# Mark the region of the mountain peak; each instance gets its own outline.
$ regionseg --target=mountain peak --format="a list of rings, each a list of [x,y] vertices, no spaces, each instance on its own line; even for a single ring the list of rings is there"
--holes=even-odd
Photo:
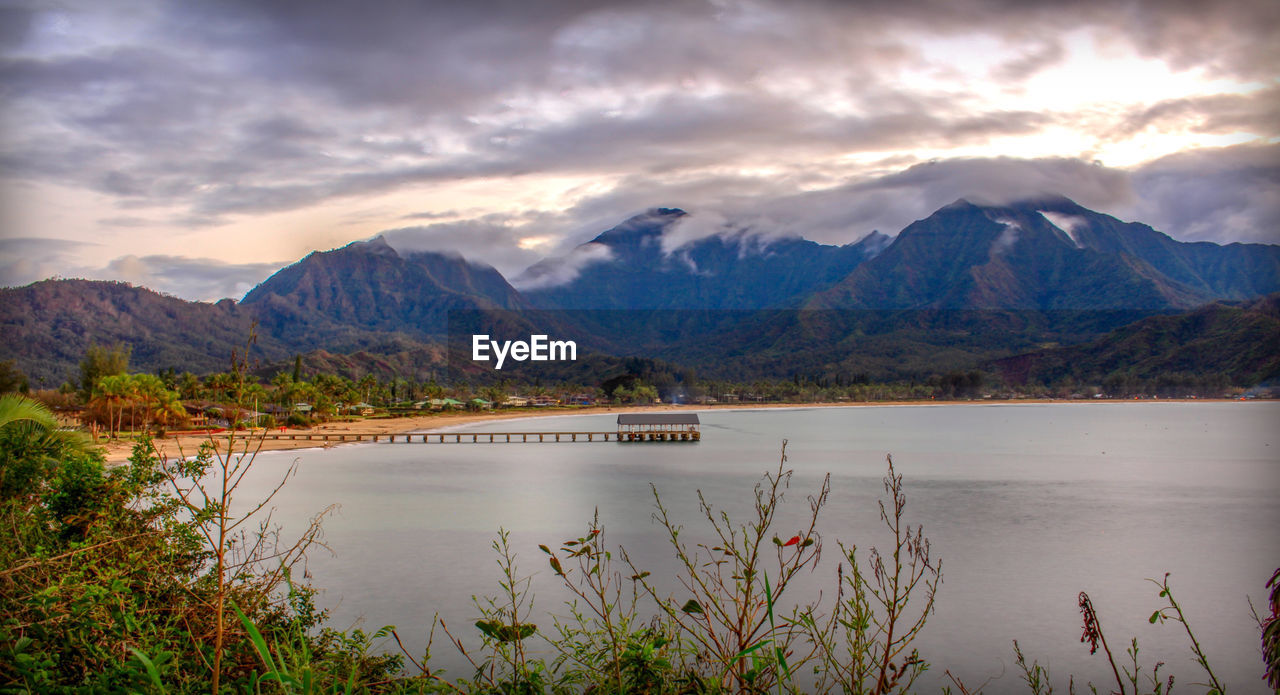
[[[598,235],[593,241],[611,246],[641,243],[661,236],[670,224],[688,214],[679,208],[664,208],[660,207],[651,209],[631,217],[614,227]]]
[[[1028,210],[1070,213],[1082,212],[1093,213],[1066,196],[1059,194],[1047,194],[1021,199],[1013,203],[1010,207]]]
[[[338,250],[348,249],[370,253],[395,256],[399,255],[395,249],[390,245],[382,234],[380,234],[370,239],[354,241]]]
[[[934,213],[939,212],[953,210],[960,210],[979,207],[967,199],[968,198],[961,197],[951,203],[941,207]]]

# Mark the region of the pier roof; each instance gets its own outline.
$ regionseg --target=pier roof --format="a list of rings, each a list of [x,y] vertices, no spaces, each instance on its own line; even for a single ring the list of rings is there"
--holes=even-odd
[[[617,425],[700,425],[699,415],[695,413],[656,413],[652,414],[642,413],[632,413],[630,414],[618,414],[617,419]]]

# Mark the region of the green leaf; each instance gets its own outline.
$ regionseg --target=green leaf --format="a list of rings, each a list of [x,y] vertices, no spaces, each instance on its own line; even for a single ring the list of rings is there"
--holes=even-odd
[[[772,640],[764,640],[739,652],[732,660],[732,662],[752,654],[770,644]]]
[[[551,552],[547,546],[541,544],[538,546],[540,550],[549,555],[551,554]]]
[[[489,620],[485,621],[476,621],[475,626],[486,636],[500,643],[505,643],[523,640],[536,632],[536,625],[530,624],[509,625],[496,620]]]
[[[693,614],[704,614],[704,611],[695,599],[690,599],[682,606],[681,610],[686,613]]]
[[[641,580],[651,575],[650,571],[643,571],[638,574],[630,576],[632,580],[635,581]]]
[[[1161,611],[1157,610],[1151,615],[1149,619],[1149,623],[1154,624],[1157,622],[1161,615]]]
[[[159,692],[164,693],[165,689],[161,680],[158,669],[152,660],[145,654],[139,650],[130,646],[129,649],[133,654],[144,666],[153,685],[157,688]]]
[[[233,600],[227,599],[239,617],[258,653],[264,664],[268,669],[268,673],[263,677],[274,676],[279,679],[280,675],[273,658],[262,635],[256,627],[248,618]]]
[[[782,647],[775,647],[776,658],[784,673],[789,679],[791,676],[791,672],[786,660],[784,651]]]
[[[561,565],[559,561],[556,557],[552,556],[549,559],[550,564],[553,569],[558,576],[563,576],[563,571]]]

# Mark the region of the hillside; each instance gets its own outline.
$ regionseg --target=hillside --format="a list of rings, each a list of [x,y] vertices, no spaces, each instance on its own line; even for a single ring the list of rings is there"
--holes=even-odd
[[[132,347],[131,365],[150,371],[170,368],[201,373],[227,370],[232,350],[244,351],[253,316],[228,299],[216,304],[190,302],[123,283],[77,280],[49,280],[18,288],[0,288],[0,354],[17,360],[20,368],[30,377],[33,388],[55,388],[72,377],[83,354],[91,343],[106,345],[122,343]],[[254,354],[262,359],[284,359],[289,354],[280,342],[269,334],[260,334]]]
[[[1039,351],[995,361],[989,366],[1012,384],[1051,383],[1066,378],[1085,383],[1100,383],[1109,378],[1135,378],[1149,380],[1195,375],[1220,375],[1226,383],[1253,384],[1280,379],[1280,294],[1242,304],[1215,303],[1183,314],[1150,317],[1116,330],[1096,340],[1077,346]]]
[[[320,348],[341,352],[369,349],[389,334],[397,334],[412,340],[440,340],[448,332],[448,312],[480,310],[522,310],[529,306],[495,269],[436,253],[399,254],[380,237],[368,242],[356,242],[328,252],[315,252],[273,275],[246,295],[240,305],[259,320],[263,330],[298,352]]]
[[[1065,198],[1047,198],[1002,207],[980,206],[962,199],[905,228],[888,248],[830,289],[814,296],[806,306],[817,309],[908,309],[915,308],[1077,310],[1105,309],[1142,310],[1186,309],[1219,299],[1245,299],[1280,290],[1280,246],[1184,244],[1141,224],[1124,222],[1086,209]]]

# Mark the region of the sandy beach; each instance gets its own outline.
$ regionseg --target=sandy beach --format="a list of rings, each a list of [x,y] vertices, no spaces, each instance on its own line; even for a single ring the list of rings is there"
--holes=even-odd
[[[707,405],[681,405],[562,407],[555,408],[435,413],[393,418],[368,418],[346,422],[326,423],[303,429],[282,429],[281,433],[374,434],[399,434],[411,432],[428,432],[481,422],[557,416],[644,412],[736,410],[767,408],[794,408],[952,405],[963,404],[979,405],[1051,403],[1100,404],[1134,402],[1120,399],[1092,400],[1019,399],[1007,400],[830,402],[818,403],[747,403]],[[172,457],[194,454],[201,443],[209,440],[209,434],[173,434],[152,441],[161,456]],[[237,434],[236,450],[241,451],[247,440],[251,449],[267,451],[330,447],[338,444],[304,440],[256,440],[249,431]],[[133,441],[103,442],[107,463],[125,462],[132,453]],[[227,436],[223,433],[213,435],[214,440],[225,444]],[[1160,402],[1177,402],[1183,399],[1160,399]],[[1219,399],[1202,399],[1197,403]]]

